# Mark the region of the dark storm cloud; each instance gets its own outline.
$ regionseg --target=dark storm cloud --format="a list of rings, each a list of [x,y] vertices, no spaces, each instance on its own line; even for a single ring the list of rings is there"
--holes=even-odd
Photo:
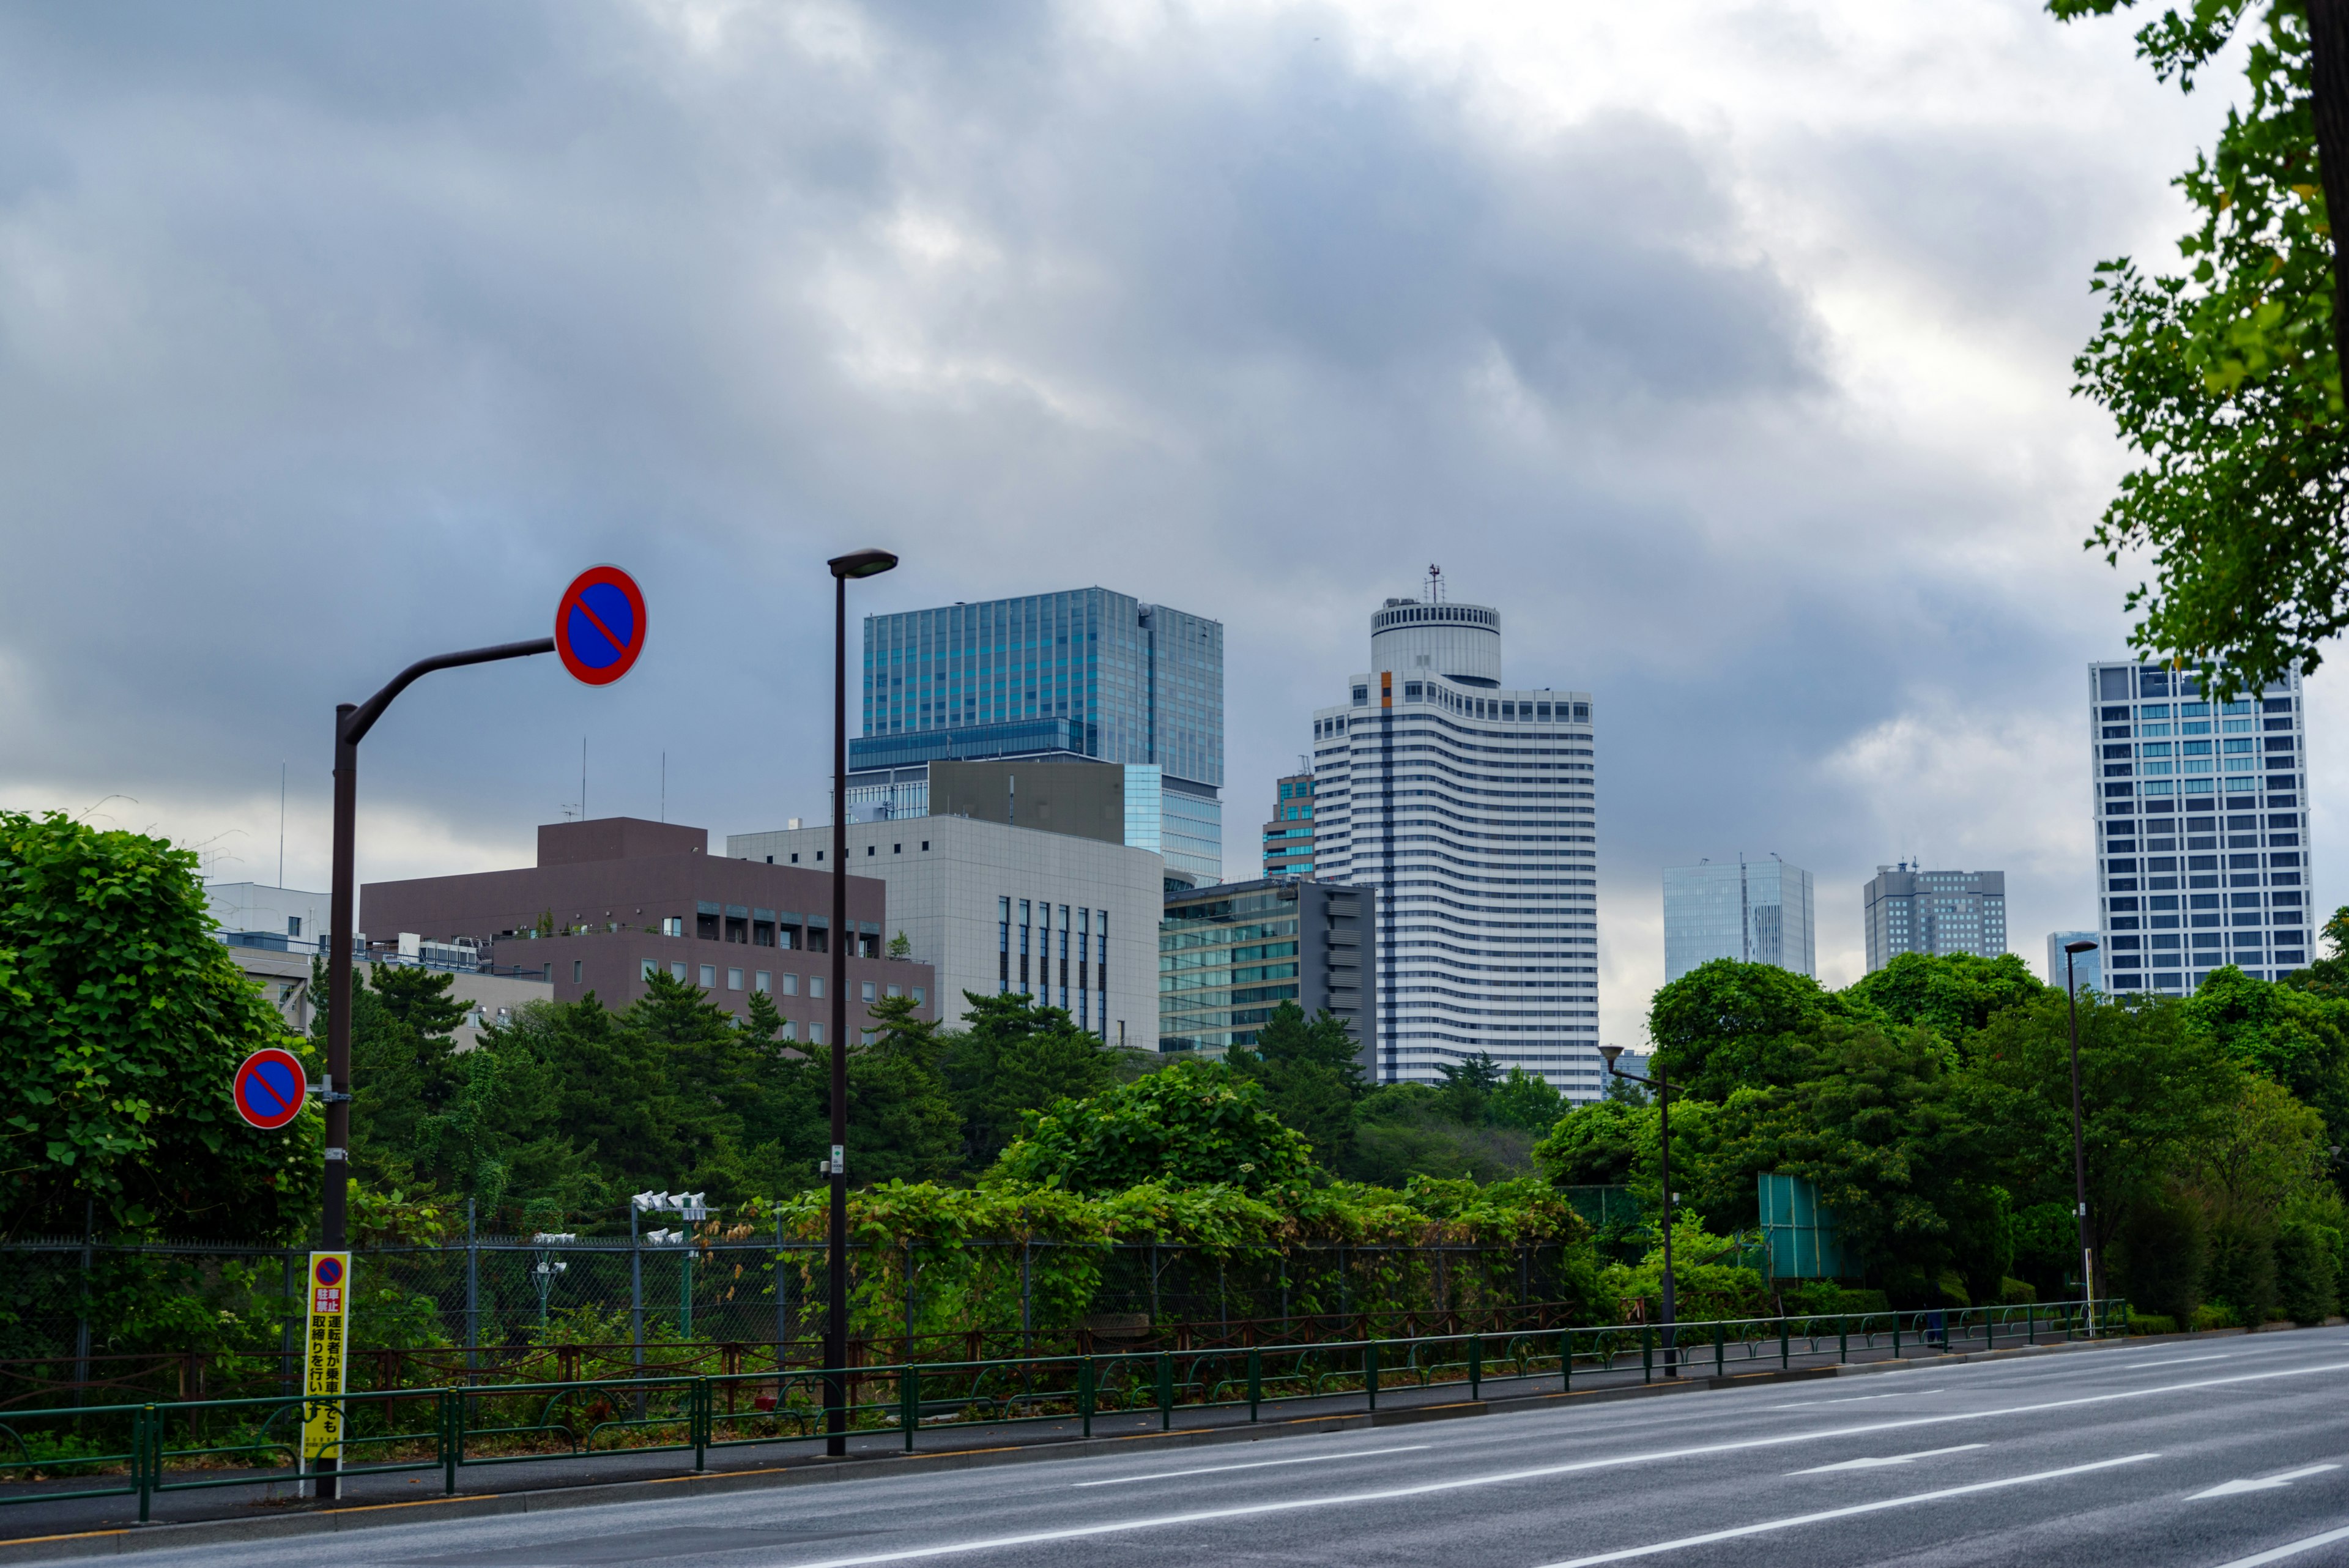
[[[1226,871],[1248,873],[1269,782],[1365,650],[1367,612],[1433,561],[1508,618],[1513,678],[1598,689],[1609,721],[1611,908],[1647,918],[1661,861],[1760,846],[1839,878],[1882,856],[1835,750],[1940,690],[1949,669],[2020,693],[2098,639],[2050,629],[2077,519],[2030,591],[2003,593],[1992,556],[2044,522],[2029,461],[1920,445],[1843,383],[1817,292],[1754,234],[1752,192],[1723,145],[1632,105],[1596,103],[1537,134],[1496,131],[1464,80],[1368,65],[1334,13],[1159,14],[1119,31],[1088,8],[533,5],[14,7],[0,18],[0,786],[25,804],[80,804],[114,790],[171,804],[184,831],[243,823],[290,756],[297,800],[323,795],[327,716],[421,652],[538,632],[570,570],[603,559],[637,570],[652,600],[653,649],[637,676],[600,694],[523,666],[443,677],[408,698],[369,747],[368,801],[472,846],[515,846],[576,791],[578,737],[590,734],[593,809],[653,811],[666,750],[671,815],[738,831],[824,809],[825,554],[868,539],[901,549],[906,566],[860,593],[876,609],[1100,583],[1223,618],[1229,627]],[[1909,199],[1924,158],[1910,131],[1835,139],[1813,203],[1959,317],[2038,336],[2099,242],[2005,139],[1944,159],[1954,202]],[[380,863],[460,852],[412,836]],[[321,876],[316,844],[297,846],[288,876]]]

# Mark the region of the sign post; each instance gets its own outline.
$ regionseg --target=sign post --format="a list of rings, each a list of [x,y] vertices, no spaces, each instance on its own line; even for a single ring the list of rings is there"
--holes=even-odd
[[[607,685],[626,675],[644,648],[647,628],[643,597],[633,579],[616,566],[595,566],[575,577],[557,602],[554,636],[445,654],[411,663],[363,704],[338,704],[336,713],[328,978],[326,1073],[319,1093],[326,1113],[320,1243],[325,1250],[314,1256],[311,1366],[318,1351],[317,1269],[324,1260],[342,1260],[336,1264],[336,1390],[340,1391],[341,1293],[349,1262],[346,1252],[350,1108],[352,971],[355,954],[357,764],[359,745],[388,707],[415,680],[439,670],[558,651],[572,675],[589,685]],[[316,1465],[317,1496],[335,1497],[338,1443],[326,1443]]]
[[[288,1125],[301,1113],[309,1093],[305,1067],[296,1056],[283,1048],[266,1047],[249,1055],[236,1071],[232,1085],[233,1104],[241,1117],[260,1130],[276,1130]]]
[[[350,1253],[339,1251],[311,1253],[305,1343],[305,1402],[302,1445],[305,1475],[330,1474],[339,1464],[344,1410],[341,1399],[346,1386],[347,1304],[349,1289]]]

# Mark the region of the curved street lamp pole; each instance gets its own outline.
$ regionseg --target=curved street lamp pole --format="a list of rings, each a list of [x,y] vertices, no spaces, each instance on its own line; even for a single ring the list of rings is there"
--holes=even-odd
[[[1623,1048],[1603,1044],[1599,1049],[1609,1075],[1647,1085],[1657,1091],[1660,1111],[1661,1170],[1663,1192],[1662,1266],[1661,1283],[1663,1351],[1666,1376],[1677,1375],[1674,1283],[1671,1252],[1673,1196],[1670,1165],[1669,1092],[1667,1081],[1620,1072],[1615,1064]]]
[[[826,564],[835,582],[834,774],[831,932],[830,1143],[829,1291],[826,1315],[824,1394],[828,1456],[844,1457],[848,1427],[844,1370],[848,1356],[848,1306],[845,1145],[847,1090],[847,908],[845,633],[847,581],[882,575],[899,564],[895,554],[868,548],[832,559]]]
[[[2082,1262],[2082,1289],[2087,1303],[2087,1334],[2092,1339],[2095,1334],[2095,1295],[2085,1181],[2075,962],[2075,954],[2097,950],[2095,940],[2080,940],[2064,946],[2070,1045],[2070,1069],[2075,1182],[2075,1210]]]

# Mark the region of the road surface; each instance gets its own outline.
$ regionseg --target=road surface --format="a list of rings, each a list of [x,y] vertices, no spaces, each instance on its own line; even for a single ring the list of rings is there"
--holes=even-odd
[[[2223,1565],[2349,1563],[2349,1330],[2325,1329],[2045,1355],[1241,1444],[1061,1459],[924,1475],[874,1473],[846,1481],[693,1499],[667,1498],[491,1519],[418,1521],[337,1534],[138,1552],[144,1565],[235,1563],[235,1568],[569,1568],[572,1564],[653,1563],[688,1568],[849,1568],[901,1563],[994,1565],[1328,1564],[1334,1568],[1588,1568],[1619,1561],[1684,1568],[1826,1568],[1829,1565]]]

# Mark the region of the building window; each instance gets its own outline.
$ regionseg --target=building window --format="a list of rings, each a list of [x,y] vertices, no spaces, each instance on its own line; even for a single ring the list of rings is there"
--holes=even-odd
[[[824,1036],[823,1024],[811,1022],[808,1025],[808,1039],[811,1044],[820,1044],[823,1043]]]
[[[742,990],[744,971],[739,968],[729,968],[727,971],[727,986],[730,991],[739,992]]]
[[[800,856],[796,853],[792,853],[790,857],[790,863],[795,865],[799,863],[800,859]]]
[[[930,850],[930,841],[921,841],[920,848],[922,852],[926,853]]]
[[[669,967],[672,978],[678,981],[685,981],[687,975],[687,965],[682,961],[672,961]]]
[[[583,981],[584,961],[574,960],[572,966],[572,981],[574,985]]]
[[[786,972],[781,976],[781,995],[794,996],[799,993],[799,978],[797,974]]]
[[[875,1043],[876,1035],[876,1031],[868,1028],[862,1031],[862,1043],[868,1046]]]
[[[867,981],[861,983],[861,1000],[867,1004],[875,1001],[876,991],[875,982]]]
[[[715,989],[716,981],[716,970],[714,965],[709,964],[698,965],[699,985],[705,989]]]
[[[290,937],[298,938],[302,936],[302,917],[289,917],[287,919],[287,929],[286,934]]]
[[[660,928],[661,935],[672,937],[680,937],[684,935],[682,917],[667,917],[662,919]]]
[[[825,995],[825,978],[820,975],[811,975],[809,979],[809,994],[812,999],[823,999]]]
[[[784,1020],[781,1026],[781,1039],[786,1042],[796,1042],[798,1035],[798,1026],[795,1021]]]
[[[925,988],[916,986],[911,989],[911,998],[917,1008],[924,1005],[926,1002]]]
[[[885,988],[885,996],[889,998],[896,998],[902,994],[900,985],[894,983],[889,983]]]
[[[755,972],[753,979],[753,990],[761,993],[771,992],[771,971],[760,971]]]

